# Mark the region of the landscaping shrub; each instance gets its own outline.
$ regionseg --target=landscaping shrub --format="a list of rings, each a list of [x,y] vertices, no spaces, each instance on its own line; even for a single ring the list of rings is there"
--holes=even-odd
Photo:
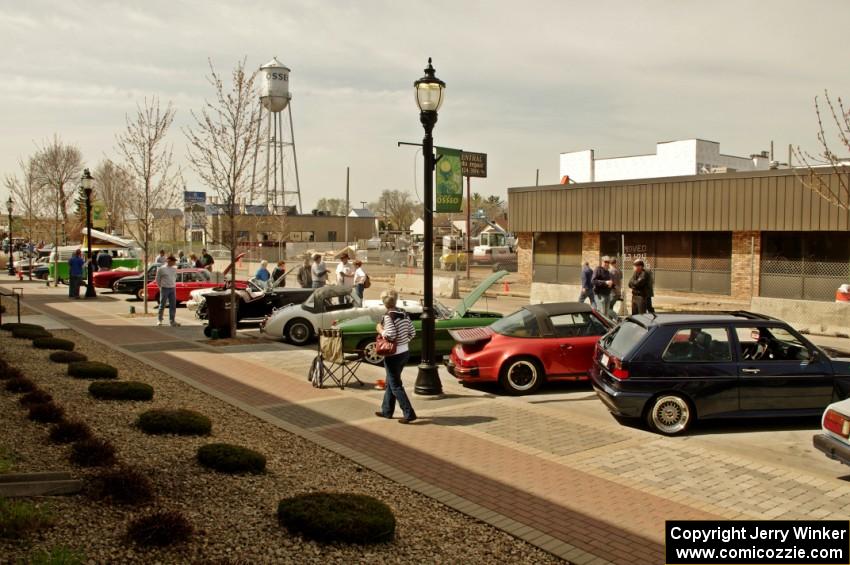
[[[56,351],[50,354],[49,359],[54,362],[59,363],[69,363],[87,361],[87,356],[81,353],[73,351]]]
[[[53,521],[48,511],[29,502],[8,500],[0,497],[0,538],[17,539],[45,528],[51,525]]]
[[[184,542],[190,538],[193,532],[192,526],[182,513],[175,511],[160,511],[134,520],[128,525],[127,538],[142,546],[164,546]]]
[[[36,389],[20,398],[19,403],[23,406],[28,407],[32,405],[46,403],[52,401],[52,396],[48,393],[40,389]]]
[[[51,442],[61,444],[66,444],[88,439],[91,437],[91,431],[86,423],[79,421],[64,421],[58,423],[51,427],[49,438]]]
[[[25,393],[34,391],[37,388],[34,382],[25,377],[18,377],[16,378],[12,378],[6,381],[5,387],[7,391],[15,393]]]
[[[56,423],[62,421],[64,418],[64,409],[59,405],[51,401],[44,403],[31,405],[29,408],[29,419],[41,423]]]
[[[142,413],[138,418],[136,424],[145,433],[157,435],[164,434],[191,435],[208,435],[211,430],[211,422],[209,418],[199,413],[183,409],[155,409]]]
[[[93,397],[104,400],[128,400],[147,401],[153,398],[154,390],[152,386],[140,382],[130,381],[104,382],[92,382],[89,387],[89,392]]]
[[[107,466],[114,464],[116,460],[114,448],[110,442],[93,437],[75,442],[72,446],[70,457],[71,462],[80,466],[86,467]]]
[[[45,337],[41,338],[37,338],[33,340],[33,347],[40,349],[45,349],[56,350],[71,351],[75,348],[75,343],[69,340],[53,337]]]
[[[28,339],[33,340],[39,338],[43,338],[52,337],[52,334],[43,328],[16,328],[12,330],[12,337],[19,339]]]
[[[14,323],[10,322],[8,323],[4,323],[0,325],[0,329],[7,331],[12,331],[16,329],[33,329],[46,330],[43,326],[35,324],[25,323]]]
[[[278,519],[290,532],[318,542],[335,542],[364,544],[391,541],[394,536],[396,523],[394,515],[388,506],[375,498],[363,495],[343,493],[320,493],[304,494],[281,500],[278,507]]]
[[[201,465],[225,473],[263,473],[266,467],[266,457],[259,452],[240,446],[223,443],[215,443],[202,446],[198,449],[197,458]]]
[[[110,499],[113,503],[132,505],[148,503],[154,498],[154,488],[152,483],[146,475],[131,467],[124,467],[119,469],[105,471],[94,479],[94,493],[96,497]]]
[[[17,368],[4,363],[3,365],[0,365],[0,380],[5,380],[23,377],[23,373]]]
[[[15,462],[15,455],[9,450],[1,446],[0,447],[0,474],[4,473],[8,473],[12,468]]]
[[[117,378],[118,372],[116,368],[105,363],[90,361],[71,362],[68,366],[68,374],[73,377],[79,378],[96,379],[113,379]]]
[[[27,565],[83,565],[87,559],[80,552],[61,546],[46,550],[38,550],[31,554],[27,561]]]

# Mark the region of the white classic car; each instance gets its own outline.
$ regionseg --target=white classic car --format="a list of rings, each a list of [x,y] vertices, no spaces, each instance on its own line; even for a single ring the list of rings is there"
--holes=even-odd
[[[822,417],[822,434],[818,434],[813,437],[813,443],[815,447],[824,453],[830,458],[850,466],[850,398],[844,400],[828,405]]]
[[[292,304],[276,310],[261,323],[260,331],[277,340],[281,338],[295,345],[305,345],[323,329],[329,329],[336,323],[351,319],[367,316],[377,323],[385,313],[386,309],[380,300],[367,300],[362,302],[353,288],[338,286],[326,286],[315,290],[311,296],[301,304]],[[399,299],[397,306],[415,317],[422,314],[422,306],[419,300]]]

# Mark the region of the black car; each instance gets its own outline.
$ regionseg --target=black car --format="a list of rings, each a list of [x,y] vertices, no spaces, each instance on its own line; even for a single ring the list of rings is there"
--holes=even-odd
[[[125,277],[117,280],[113,285],[113,292],[123,294],[128,294],[136,296],[140,300],[144,300],[145,291],[144,286],[144,279],[143,274],[138,274]],[[158,265],[152,265],[148,267],[147,276],[148,282],[155,280]]]
[[[276,309],[291,304],[301,304],[311,295],[314,289],[310,288],[288,287],[277,286],[271,289],[261,287],[255,280],[250,280],[246,289],[236,291],[237,307],[237,324],[259,323],[268,316]],[[230,290],[215,290],[204,294],[204,300],[196,311],[196,316],[202,320],[206,320],[208,316],[208,306],[212,297],[212,303],[218,303],[217,297],[229,298]]]
[[[651,429],[666,436],[684,433],[697,418],[808,416],[820,415],[828,404],[846,398],[850,392],[850,354],[819,348],[782,321],[750,312],[729,312],[706,314],[648,314],[631,316],[601,339],[596,348],[591,374],[594,389],[613,414],[624,417],[643,418]]]

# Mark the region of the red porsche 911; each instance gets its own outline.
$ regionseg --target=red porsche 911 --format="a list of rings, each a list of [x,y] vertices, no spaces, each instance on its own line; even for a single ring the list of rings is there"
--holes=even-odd
[[[446,367],[461,383],[498,382],[509,395],[523,395],[535,392],[544,381],[588,379],[596,342],[615,324],[583,303],[570,302],[526,306],[486,327],[449,331],[457,343],[453,348]]]

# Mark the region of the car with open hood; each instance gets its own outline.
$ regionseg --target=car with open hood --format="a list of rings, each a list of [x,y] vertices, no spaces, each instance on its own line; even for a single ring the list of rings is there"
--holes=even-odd
[[[449,372],[464,384],[498,382],[506,393],[513,395],[524,395],[533,393],[546,382],[560,380],[588,380],[596,342],[614,326],[612,322],[586,304],[575,302],[528,305],[494,322],[490,326],[450,331],[456,343],[446,364]]]
[[[365,317],[372,321],[373,327],[383,316],[386,310],[380,300],[372,300],[362,301],[354,288],[335,285],[331,285],[315,289],[309,297],[302,304],[292,304],[276,310],[261,323],[260,330],[269,337],[286,340],[296,345],[305,345],[318,335],[321,330],[332,328],[334,324],[349,319]],[[396,305],[416,317],[421,316],[422,308],[419,300],[400,299]]]
[[[499,313],[473,310],[474,306],[491,287],[509,273],[502,271],[490,275],[474,289],[453,310],[438,301],[434,302],[435,326],[435,355],[440,356],[448,355],[455,342],[448,331],[457,329],[487,326],[503,316]],[[349,353],[362,353],[366,361],[372,364],[381,364],[384,359],[375,352],[377,335],[376,322],[369,318],[355,318],[339,324],[343,340],[343,351]],[[411,355],[420,355],[422,346],[421,333],[421,319],[411,316],[417,335],[408,343]]]

